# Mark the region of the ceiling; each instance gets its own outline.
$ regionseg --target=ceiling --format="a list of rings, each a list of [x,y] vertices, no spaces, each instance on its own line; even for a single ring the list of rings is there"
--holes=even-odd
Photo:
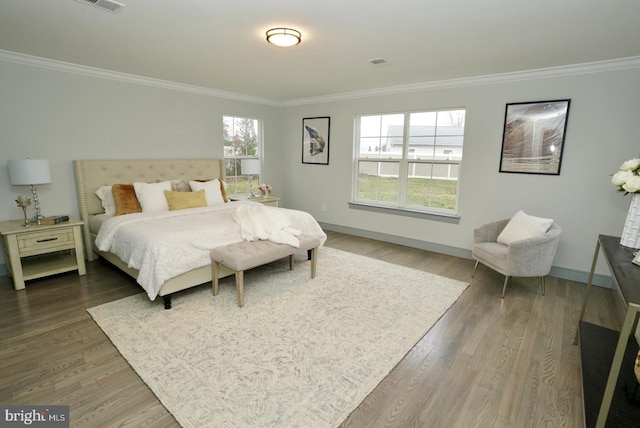
[[[123,73],[276,101],[288,101],[421,83],[506,73],[640,56],[640,0],[378,0],[137,0],[117,0],[127,6],[116,14],[73,0],[0,0],[0,50],[12,52]],[[265,43],[265,30],[281,26],[292,27],[302,32],[302,43],[292,48],[279,48]],[[375,65],[368,60],[383,57],[387,63]]]

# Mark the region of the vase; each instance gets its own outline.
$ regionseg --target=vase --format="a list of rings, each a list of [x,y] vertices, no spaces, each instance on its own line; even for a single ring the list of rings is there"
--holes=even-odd
[[[631,201],[624,226],[620,242],[621,245],[636,249],[640,249],[640,193],[633,193],[631,197]]]
[[[270,191],[266,190],[262,191],[261,190],[262,197],[269,197],[270,193]]]

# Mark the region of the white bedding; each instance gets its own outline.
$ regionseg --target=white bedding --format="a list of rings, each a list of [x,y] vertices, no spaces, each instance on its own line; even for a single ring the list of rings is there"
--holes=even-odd
[[[114,217],[113,215],[109,215],[102,213],[104,214],[99,214],[93,215],[89,217],[89,228],[92,233],[97,234],[99,231],[103,223],[107,221],[109,219]]]
[[[290,227],[291,223],[287,216],[282,211],[270,209],[262,204],[243,204],[238,206],[233,214],[233,219],[239,226],[242,239],[247,241],[268,240],[280,244],[286,244],[299,249],[300,243],[297,237],[301,234],[300,230]]]
[[[96,245],[99,250],[112,252],[131,267],[140,271],[137,281],[145,290],[151,300],[155,299],[163,283],[172,278],[194,269],[210,265],[210,250],[216,247],[243,240],[240,226],[234,219],[234,214],[241,205],[259,205],[249,201],[240,201],[210,207],[153,213],[137,213],[114,217],[104,221],[96,239]],[[275,210],[291,222],[283,226],[294,231],[319,236],[325,243],[326,235],[313,217],[306,212],[281,208],[259,206],[267,210]]]

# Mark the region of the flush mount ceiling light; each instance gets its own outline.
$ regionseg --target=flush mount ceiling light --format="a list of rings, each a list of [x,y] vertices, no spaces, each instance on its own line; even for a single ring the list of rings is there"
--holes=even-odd
[[[288,28],[274,28],[266,31],[266,38],[267,42],[280,47],[289,47],[297,45],[301,42],[301,33],[296,30]]]

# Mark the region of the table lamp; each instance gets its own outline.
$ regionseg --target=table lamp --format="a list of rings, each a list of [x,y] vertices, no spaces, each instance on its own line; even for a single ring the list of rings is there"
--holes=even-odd
[[[42,217],[40,211],[35,184],[48,184],[52,182],[50,168],[48,160],[24,159],[18,160],[8,160],[8,167],[11,185],[30,185],[36,213],[35,221],[40,225]]]
[[[249,198],[255,198],[256,196],[253,190],[253,175],[260,175],[261,171],[261,163],[259,159],[241,159],[241,171],[242,175],[249,175]]]

